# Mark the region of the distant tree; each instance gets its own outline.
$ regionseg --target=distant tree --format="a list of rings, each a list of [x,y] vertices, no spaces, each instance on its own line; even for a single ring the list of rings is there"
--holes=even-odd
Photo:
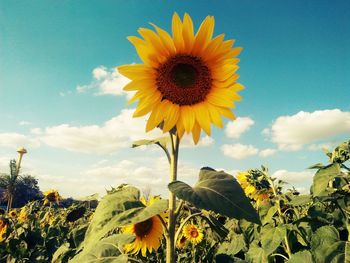
[[[38,186],[38,181],[33,177],[29,175],[19,176],[17,173],[16,161],[11,159],[10,164],[10,174],[0,174],[0,203],[4,204],[7,203],[8,211],[12,207],[18,207],[22,206],[28,202],[33,200],[37,200],[42,198],[42,194]]]
[[[43,198],[43,195],[39,188],[37,179],[30,175],[22,175],[24,176],[20,176],[20,179],[17,184],[15,191],[13,202],[13,207],[21,207],[25,205],[27,203],[32,201],[39,200]]]
[[[0,187],[3,188],[3,196],[4,198],[7,202],[7,211],[11,208],[13,200],[13,198],[18,181],[18,174],[15,160],[11,160],[9,165],[10,167],[10,174],[2,174],[0,177]]]

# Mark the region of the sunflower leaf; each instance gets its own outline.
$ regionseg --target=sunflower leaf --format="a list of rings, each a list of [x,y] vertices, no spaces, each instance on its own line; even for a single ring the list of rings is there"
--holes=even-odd
[[[178,181],[174,181],[168,185],[169,189],[179,198],[193,204],[195,206],[200,209],[210,210],[225,216],[238,219],[245,219],[260,225],[260,219],[256,211],[251,204],[249,199],[245,195],[243,190],[234,177],[222,171],[216,171],[211,168],[207,167],[201,169],[199,175],[199,180],[193,188],[185,183]]]
[[[133,142],[132,147],[133,148],[140,147],[138,146],[146,145],[159,144],[161,146],[166,147],[169,141],[169,138],[167,137],[160,137],[152,140],[148,140],[146,139],[140,140]]]
[[[113,219],[113,223],[117,226],[124,226],[130,224],[135,224],[146,220],[152,217],[162,213],[167,210],[168,205],[168,201],[163,199],[157,201],[146,207],[139,207],[130,209],[120,214],[114,218]]]

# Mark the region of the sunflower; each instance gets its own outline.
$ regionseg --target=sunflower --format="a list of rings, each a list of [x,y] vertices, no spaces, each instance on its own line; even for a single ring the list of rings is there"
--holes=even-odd
[[[44,195],[44,205],[46,205],[48,203],[56,203],[58,204],[61,199],[62,199],[57,190],[50,189],[52,190],[49,190],[43,193]]]
[[[8,214],[12,219],[15,219],[17,216],[17,212],[15,210],[11,210]]]
[[[147,249],[151,253],[154,248],[155,252],[160,246],[160,241],[163,236],[163,227],[160,219],[158,216],[154,216],[146,220],[135,224],[129,225],[123,228],[123,233],[133,234],[137,238],[132,243],[125,245],[124,249],[126,253],[137,254],[141,251],[142,256],[146,256]],[[149,205],[159,199],[158,197],[151,197],[147,203],[145,199],[140,199],[145,205]]]
[[[247,196],[248,197],[256,201],[258,207],[264,203],[269,199],[269,195],[272,191],[268,182],[261,174],[258,170],[250,170],[247,172],[239,172],[237,176],[237,180],[240,184],[244,191]]]
[[[124,88],[125,91],[136,91],[135,95],[130,99],[129,103],[139,100],[134,117],[139,117],[150,113],[146,126],[146,132],[158,127],[166,132],[176,128],[180,139],[185,133],[192,133],[194,142],[198,143],[202,128],[210,137],[211,133],[211,123],[220,128],[223,128],[222,116],[233,120],[235,118],[231,110],[234,106],[234,101],[240,101],[240,96],[236,93],[245,87],[235,81],[240,77],[236,73],[239,60],[237,56],[242,50],[238,47],[232,48],[234,40],[224,40],[224,33],[213,38],[214,24],[214,17],[210,16],[206,17],[195,34],[192,20],[189,14],[184,14],[183,22],[176,12],[172,19],[172,38],[167,32],[153,24],[155,31],[144,28],[137,30],[143,39],[133,36],[128,37],[129,41],[133,44],[143,64],[124,65],[117,68],[119,72],[131,80]]]
[[[0,242],[4,241],[6,239],[6,235],[7,231],[8,223],[4,218],[0,218]]]
[[[200,243],[201,242],[203,238],[203,234],[202,230],[195,225],[193,224],[189,224],[185,225],[182,232],[185,238],[195,245]]]
[[[176,247],[180,249],[184,248],[188,242],[187,238],[183,235],[181,237],[177,242]]]
[[[18,218],[19,222],[24,223],[26,220],[27,222],[28,216],[28,215],[25,207],[22,207],[18,216]]]

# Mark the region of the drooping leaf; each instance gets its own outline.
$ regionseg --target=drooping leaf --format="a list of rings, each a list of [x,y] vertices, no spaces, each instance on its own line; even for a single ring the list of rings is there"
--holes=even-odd
[[[260,231],[261,239],[261,241],[262,247],[267,255],[269,255],[275,251],[279,246],[286,235],[286,227],[283,225],[274,226],[270,224],[263,226],[261,233]]]
[[[180,181],[171,182],[168,186],[170,191],[174,193],[178,198],[189,202],[200,209],[210,210],[229,217],[239,219],[245,219],[255,223],[260,224],[260,220],[258,214],[251,204],[249,199],[245,195],[243,190],[234,177],[222,171],[216,171],[210,168],[201,168],[199,175],[199,180],[193,188],[187,184]]]
[[[301,251],[300,251],[294,254],[292,254],[291,258],[286,262],[291,263],[301,263],[299,262],[308,263],[314,263],[314,261],[312,257],[312,255],[309,251],[305,250]]]
[[[145,145],[159,144],[164,147],[166,147],[169,142],[169,138],[167,137],[161,137],[152,140],[148,140],[146,139],[140,140],[133,142],[132,147],[133,148],[134,148]]]
[[[275,206],[271,206],[265,216],[264,216],[262,220],[262,224],[264,225],[272,221],[273,218],[276,213],[277,213],[278,209],[277,205],[273,205]]]
[[[327,187],[329,182],[337,176],[339,175],[340,171],[340,166],[337,162],[332,164],[318,170],[314,176],[313,181],[313,186],[312,188],[313,196],[322,196],[327,195]]]

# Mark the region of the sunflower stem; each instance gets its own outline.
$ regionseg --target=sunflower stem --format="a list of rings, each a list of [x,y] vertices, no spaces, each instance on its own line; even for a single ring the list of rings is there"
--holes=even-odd
[[[169,234],[166,240],[166,263],[175,263],[175,226],[176,220],[175,216],[176,204],[176,196],[171,192],[169,192],[169,207],[168,211],[169,215],[168,228],[168,232]],[[172,151],[170,166],[170,182],[173,182],[177,180],[177,167],[178,161],[179,145],[180,141],[178,136],[176,132],[170,132],[170,137],[171,141]]]

